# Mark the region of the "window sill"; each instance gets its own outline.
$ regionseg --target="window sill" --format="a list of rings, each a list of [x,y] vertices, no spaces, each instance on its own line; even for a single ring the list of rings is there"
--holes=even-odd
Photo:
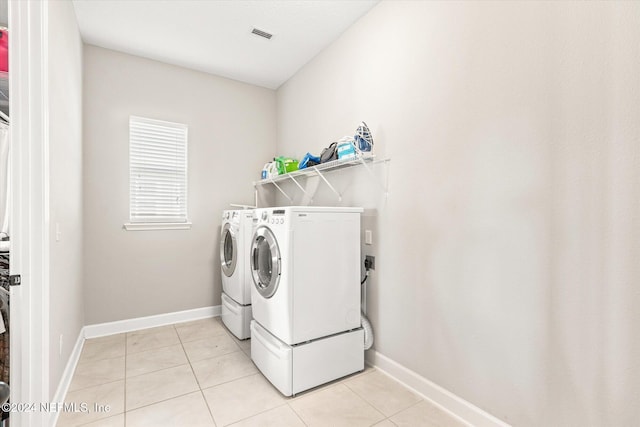
[[[191,228],[192,224],[191,222],[187,222],[183,223],[124,223],[124,229],[128,231],[136,231],[159,230],[187,230]]]

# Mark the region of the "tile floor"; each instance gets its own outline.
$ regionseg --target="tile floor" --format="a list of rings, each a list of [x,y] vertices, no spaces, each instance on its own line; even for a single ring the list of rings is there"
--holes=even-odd
[[[250,359],[250,341],[239,341],[225,329],[218,317],[94,339],[86,341],[64,403],[76,403],[78,410],[86,406],[87,411],[62,412],[57,423],[59,427],[75,426],[112,427],[172,426],[180,427],[235,426],[464,426],[459,422],[377,370],[372,368],[290,398],[283,397],[259,372]]]

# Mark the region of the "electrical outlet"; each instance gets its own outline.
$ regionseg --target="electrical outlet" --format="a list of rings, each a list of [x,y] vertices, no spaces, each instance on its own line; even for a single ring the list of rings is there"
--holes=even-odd
[[[375,270],[375,257],[370,255],[367,255],[366,254],[364,263],[366,271],[367,270]]]

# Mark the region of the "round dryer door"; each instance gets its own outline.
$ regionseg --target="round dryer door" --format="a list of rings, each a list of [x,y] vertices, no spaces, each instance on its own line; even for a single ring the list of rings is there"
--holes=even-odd
[[[273,234],[270,229],[264,226],[260,226],[255,231],[251,248],[251,268],[254,284],[259,293],[265,298],[269,298],[274,295],[277,289],[279,282],[281,270],[281,261],[280,254],[277,242]]]
[[[221,267],[223,274],[228,277],[232,276],[235,270],[237,261],[237,242],[236,235],[231,224],[227,222],[222,229],[220,245],[220,251]]]

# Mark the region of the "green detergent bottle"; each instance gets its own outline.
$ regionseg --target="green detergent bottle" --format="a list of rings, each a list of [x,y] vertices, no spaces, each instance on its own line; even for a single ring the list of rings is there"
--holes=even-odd
[[[276,163],[278,171],[280,175],[288,173],[293,171],[298,170],[298,160],[289,157],[280,156],[273,159]]]

